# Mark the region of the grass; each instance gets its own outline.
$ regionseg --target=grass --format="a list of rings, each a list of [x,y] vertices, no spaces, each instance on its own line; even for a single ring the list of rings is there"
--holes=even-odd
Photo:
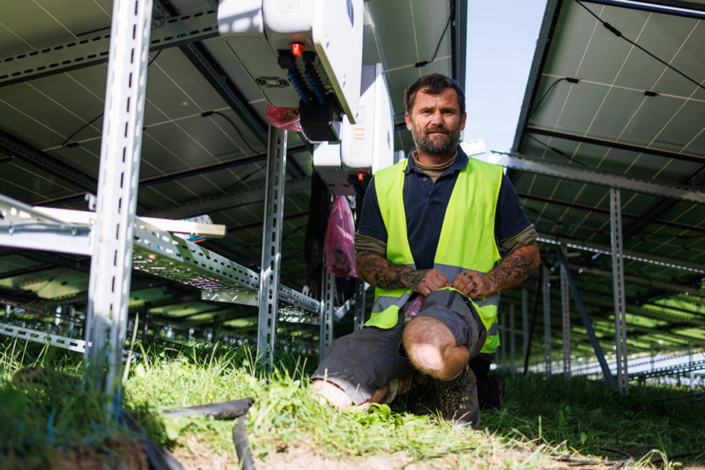
[[[253,361],[253,348],[245,346],[235,349],[218,344],[196,343],[178,346],[155,343],[140,345],[144,356],[152,359],[131,364],[125,388],[124,405],[154,439],[181,456],[196,452],[223,455],[232,462],[237,462],[231,435],[233,422],[198,417],[164,418],[161,410],[252,397],[257,399],[248,414],[247,433],[256,464],[283,452],[302,447],[332,459],[358,459],[374,456],[406,455],[419,462],[442,464],[446,468],[533,468],[586,466],[595,459],[633,467],[645,466],[675,468],[682,462],[705,462],[705,412],[702,404],[684,404],[665,400],[686,393],[680,390],[650,388],[645,395],[634,388],[628,398],[611,393],[602,384],[576,378],[566,385],[561,375],[547,380],[540,376],[505,376],[507,385],[505,410],[482,412],[482,432],[463,431],[429,417],[418,417],[405,412],[403,401],[364,413],[351,410],[338,411],[317,402],[311,395],[308,376],[316,361],[280,352],[281,361],[271,370]],[[135,435],[120,425],[103,418],[97,393],[80,391],[81,355],[0,337],[0,468],[46,468],[54,455],[94,447],[115,460],[120,448],[115,442]],[[30,380],[17,380],[16,371],[28,367],[43,367],[29,372]]]

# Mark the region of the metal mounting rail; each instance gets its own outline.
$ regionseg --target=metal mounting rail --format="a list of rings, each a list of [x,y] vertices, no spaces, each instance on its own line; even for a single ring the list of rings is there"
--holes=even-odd
[[[24,53],[14,56],[0,58],[0,87],[28,80],[52,75],[107,62],[110,42],[110,32],[104,34],[63,44],[57,44],[40,50]],[[151,52],[217,37],[218,35],[216,10],[206,10],[200,12],[160,19],[153,21],[148,50]]]
[[[85,353],[87,343],[85,340],[57,335],[28,328],[12,325],[5,323],[0,323],[0,334],[7,336],[61,348],[80,353]],[[128,350],[123,349],[123,360],[126,360],[130,353]],[[132,352],[132,356],[142,356],[137,352]]]
[[[206,299],[256,305],[259,286],[259,274],[224,257],[195,244],[173,236],[169,232],[161,231],[137,219],[134,232],[134,247],[133,268],[200,289]],[[318,316],[320,312],[320,302],[285,286],[279,285],[279,308],[286,312],[286,317],[299,316]]]
[[[38,250],[42,250],[88,256],[92,254],[93,247],[91,230],[90,226],[66,223],[45,215],[37,211],[31,206],[1,194],[0,195],[0,246]]]
[[[644,372],[636,373],[629,377],[631,379],[637,379],[642,380],[648,378],[660,377],[672,375],[678,375],[688,373],[693,371],[705,369],[705,360],[701,360],[682,364],[680,364]]]

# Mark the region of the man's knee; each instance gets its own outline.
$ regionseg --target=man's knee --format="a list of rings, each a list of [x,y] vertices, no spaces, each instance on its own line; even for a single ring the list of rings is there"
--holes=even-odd
[[[431,317],[419,316],[409,322],[404,331],[403,338],[404,349],[415,368],[434,377],[447,376],[449,367],[455,369],[455,364],[458,360],[458,354],[463,354],[458,349],[454,335],[441,321]]]
[[[341,409],[347,408],[354,404],[351,398],[338,386],[330,382],[320,379],[315,379],[312,384],[312,389],[318,394],[320,402],[325,404],[329,403]],[[363,410],[368,410],[371,403],[383,403],[387,396],[390,390],[390,385],[386,384],[375,391],[370,399],[357,406]]]
[[[312,389],[318,394],[320,402],[325,404],[330,403],[341,409],[347,408],[353,404],[353,402],[341,388],[330,382],[320,379],[315,379],[312,384]]]

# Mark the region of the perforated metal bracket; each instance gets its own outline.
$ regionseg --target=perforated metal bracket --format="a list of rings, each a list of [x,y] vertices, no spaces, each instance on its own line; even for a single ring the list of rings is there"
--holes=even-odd
[[[57,252],[77,255],[90,256],[93,251],[93,239],[90,226],[67,223],[42,214],[36,211],[30,206],[21,202],[0,194],[0,246]]]
[[[202,291],[202,299],[251,305],[257,305],[256,301],[259,287],[259,274],[201,246],[173,236],[168,232],[160,230],[137,218],[134,234],[133,268],[164,278],[195,287]],[[278,297],[280,309],[285,308],[289,316],[318,316],[320,309],[320,302],[280,284]]]
[[[40,50],[0,59],[0,87],[11,84],[108,62],[110,34],[102,35],[58,45]],[[215,10],[208,10],[195,13],[156,20],[152,24],[151,37],[149,48],[150,52],[178,46],[197,41],[201,41],[218,36],[217,20]]]
[[[705,204],[705,191],[691,186],[662,183],[651,180],[641,179],[592,169],[580,168],[570,165],[532,158],[516,154],[494,153],[490,155],[473,157],[510,168],[565,179],[625,190],[662,197]]]

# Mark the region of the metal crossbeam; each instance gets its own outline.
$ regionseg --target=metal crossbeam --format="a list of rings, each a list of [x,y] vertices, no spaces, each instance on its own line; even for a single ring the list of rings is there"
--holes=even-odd
[[[29,80],[105,63],[108,61],[111,34],[102,35],[45,48],[40,50],[0,59],[0,87]],[[195,13],[156,20],[152,24],[151,37],[148,50],[153,51],[180,46],[191,42],[204,40],[219,36],[215,9]]]
[[[574,134],[533,126],[526,126],[526,132],[560,139],[564,139],[583,143],[634,152],[638,154],[648,154],[670,159],[700,163],[705,163],[705,158],[698,155],[693,155],[653,148],[634,145],[616,141],[612,141]]]
[[[266,143],[268,132],[262,120],[257,116],[239,91],[234,86],[226,75],[203,47],[199,44],[183,44],[180,49],[224,100],[262,143]],[[179,16],[169,0],[154,0],[154,6],[167,20]]]
[[[625,190],[667,198],[698,203],[705,203],[705,190],[690,186],[655,182],[651,180],[630,177],[620,174],[585,168],[581,168],[571,165],[533,158],[517,154],[495,153],[475,156],[476,158],[510,168],[565,179]]]
[[[623,249],[623,258],[657,265],[701,274],[705,274],[705,267],[701,264],[688,262],[688,261],[630,250]],[[594,243],[587,241],[555,236],[547,234],[541,234],[538,238],[539,242],[549,243],[557,245],[562,244],[569,248],[605,254],[611,256],[612,251],[609,246]]]
[[[204,214],[242,206],[249,204],[262,202],[265,199],[264,188],[257,188],[225,195],[203,199],[189,203],[177,205],[167,208],[160,209],[150,212],[149,215],[157,215],[164,218],[173,218],[175,219],[188,217],[200,214]],[[311,186],[311,177],[307,177],[297,180],[287,181],[285,191],[286,196],[297,194],[310,190]]]
[[[93,252],[93,237],[89,226],[66,223],[40,213],[30,206],[21,202],[0,194],[0,245],[8,247],[50,251],[77,255],[90,256]]]
[[[696,297],[705,298],[705,291],[697,290],[696,286],[689,286],[654,280],[653,279],[624,274],[623,279],[629,283],[642,285],[657,289],[686,294]],[[570,263],[569,268],[573,271],[577,271],[581,273],[585,273],[601,277],[612,279],[612,272],[595,268],[577,265]]]

